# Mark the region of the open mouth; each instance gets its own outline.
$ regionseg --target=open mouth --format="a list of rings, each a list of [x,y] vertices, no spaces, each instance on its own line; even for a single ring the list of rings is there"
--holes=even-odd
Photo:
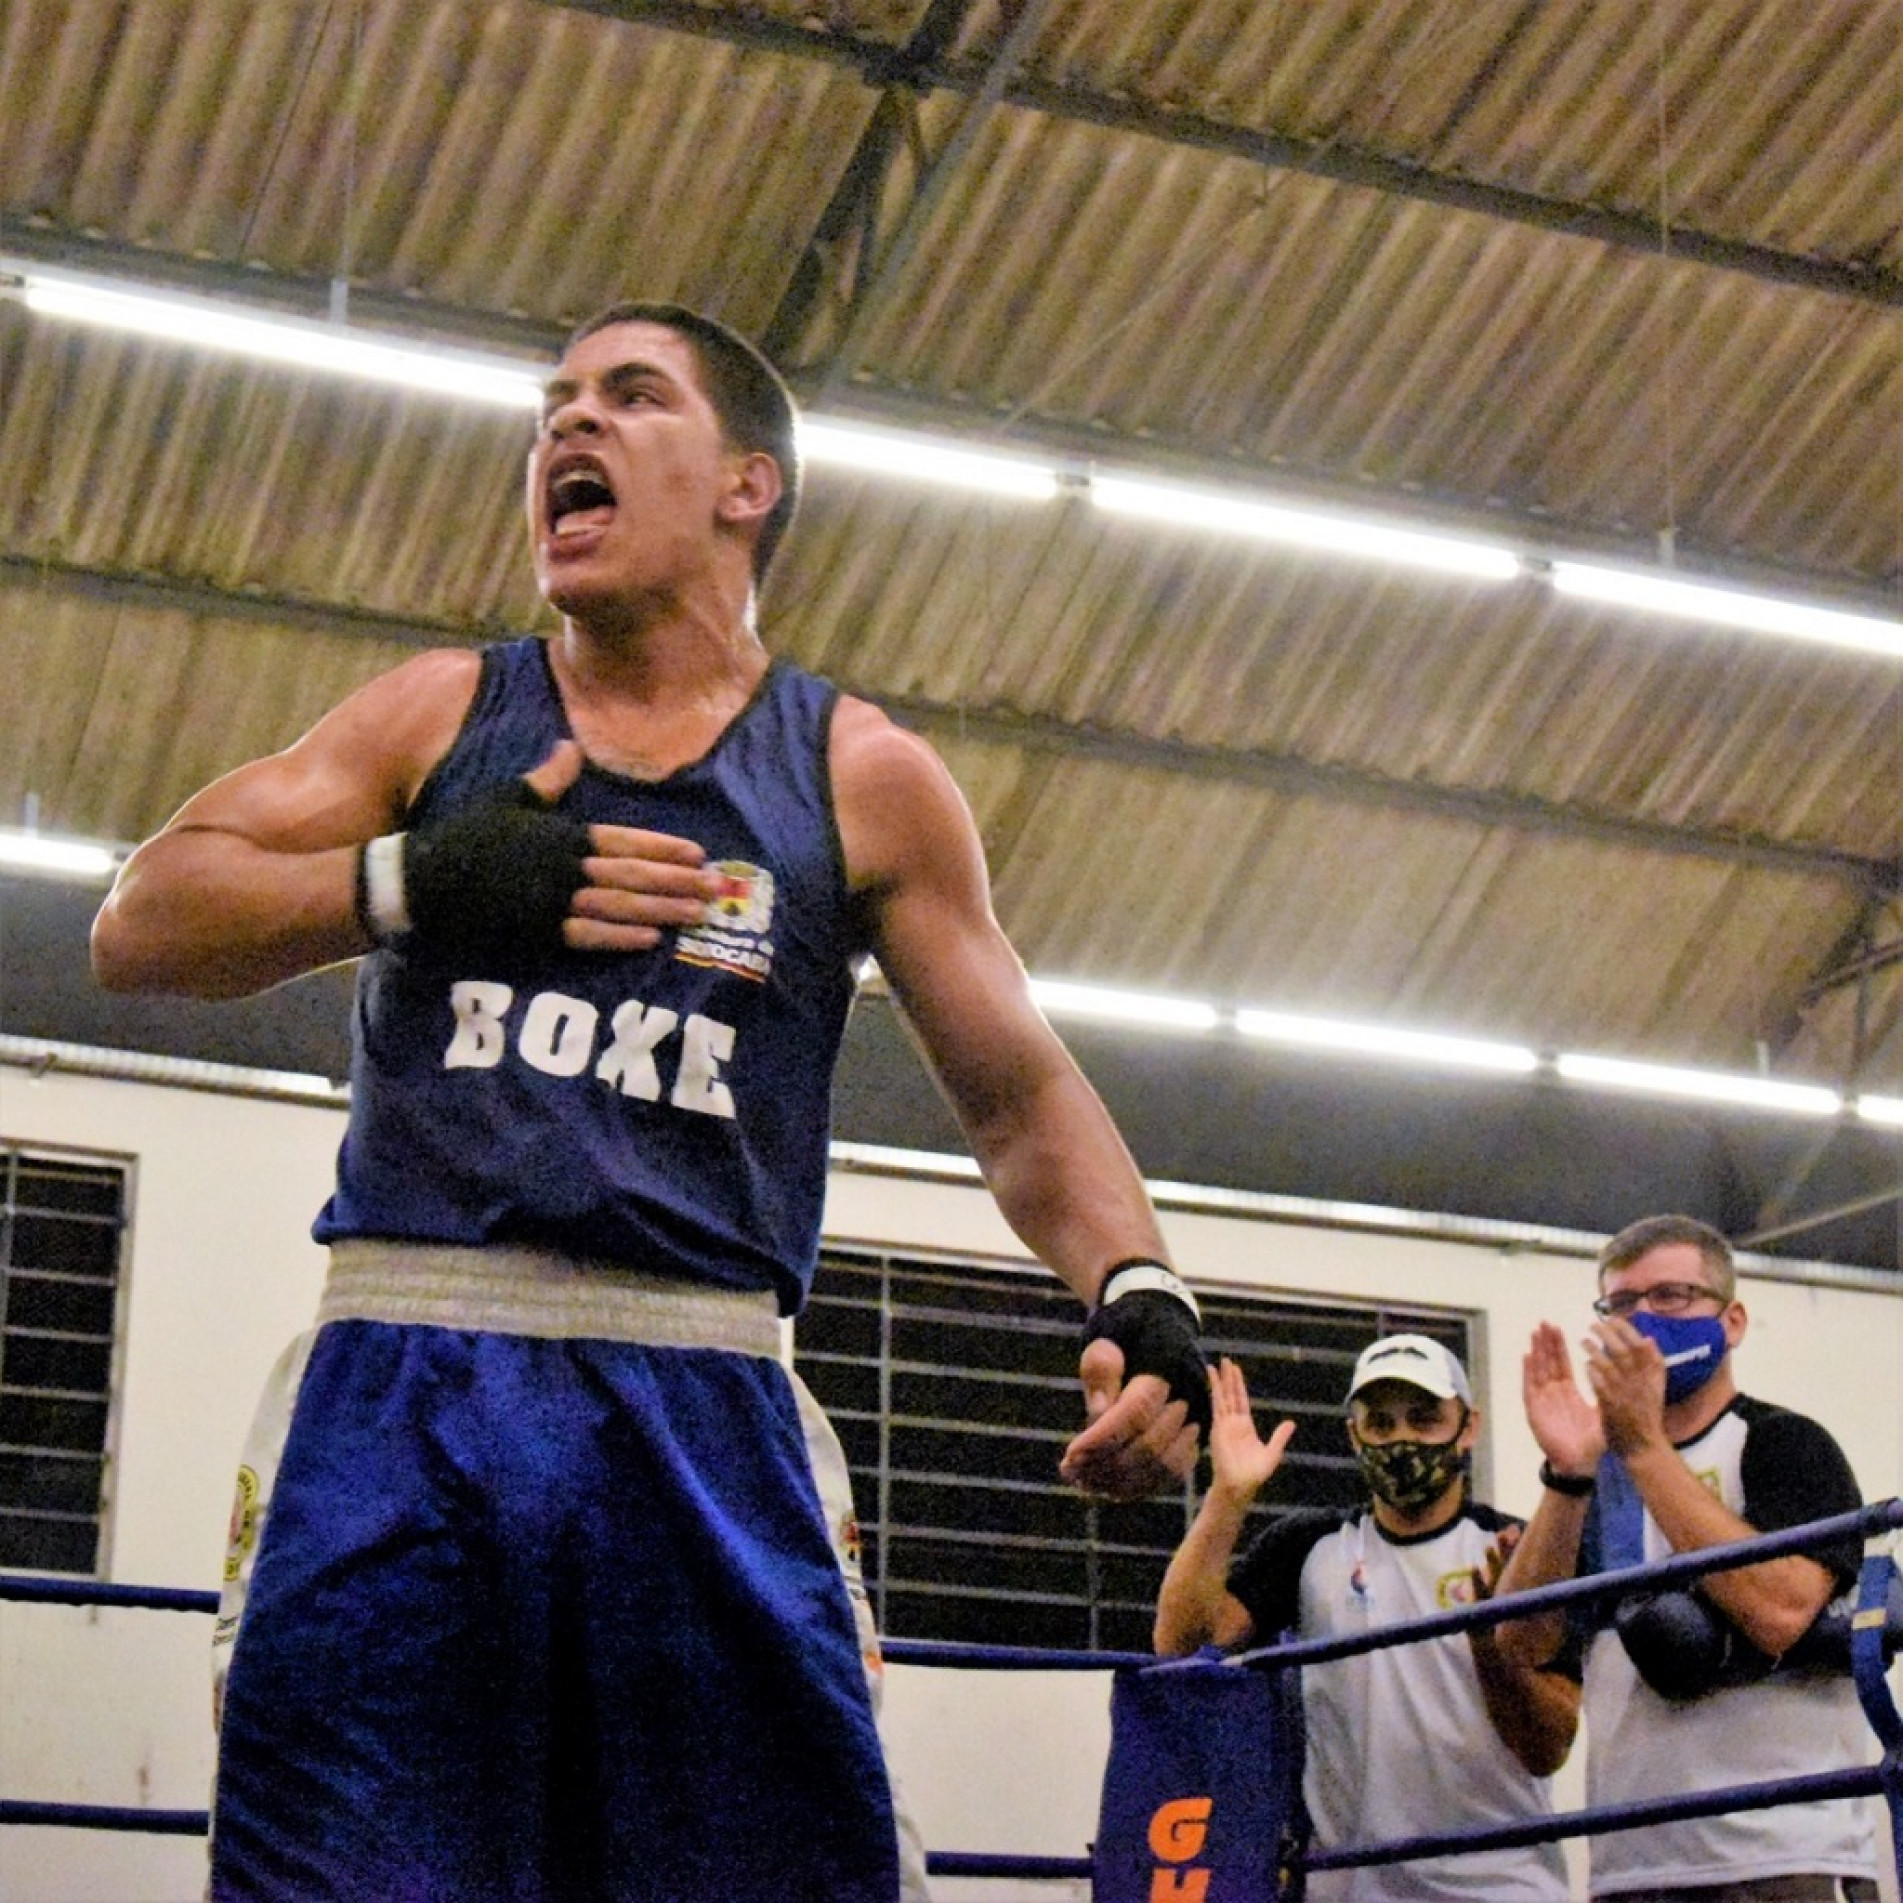
[[[602,526],[611,518],[616,502],[614,491],[598,468],[586,463],[567,465],[553,473],[548,481],[546,511],[550,532],[558,534]]]

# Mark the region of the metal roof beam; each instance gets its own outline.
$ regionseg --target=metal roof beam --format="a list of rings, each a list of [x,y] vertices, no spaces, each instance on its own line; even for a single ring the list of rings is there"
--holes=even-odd
[[[1674,225],[1663,248],[1657,217],[1553,198],[1458,176],[1336,141],[1276,135],[1089,89],[1020,76],[1003,86],[1000,102],[1046,116],[1138,135],[1280,171],[1291,171],[1498,220],[1747,276],[1888,307],[1903,307],[1903,276],[1873,266],[1798,254]],[[973,59],[906,59],[903,48],[841,32],[790,26],[754,15],[713,10],[686,0],[544,0],[548,3],[632,24],[704,37],[777,56],[822,61],[852,70],[868,85],[904,84],[979,98],[992,82],[993,66]]]
[[[1055,0],[1025,0],[952,133],[919,180],[899,224],[882,247],[871,274],[855,300],[842,338],[826,363],[818,395],[819,403],[831,401],[849,384],[873,332],[887,310],[900,279],[956,173],[972,149],[983,126],[1007,90],[1051,11]],[[916,63],[931,70],[925,59]]]
[[[843,679],[840,685],[874,700],[896,719],[926,733],[1272,790],[1426,814],[1470,824],[1590,839],[1625,848],[1703,858],[1803,878],[1828,880],[1867,893],[1891,890],[1898,873],[1894,863],[1832,849],[1604,814],[1533,798],[1436,786],[1271,753],[1197,746],[1033,715],[989,712],[952,703],[885,695]],[[100,600],[231,619],[279,622],[313,631],[434,645],[473,645],[499,637],[503,629],[392,615],[315,600],[258,594],[0,553],[0,583],[58,589]]]
[[[1792,876],[1827,879],[1867,894],[1891,889],[1898,872],[1895,863],[1837,850],[1703,828],[1679,827],[1516,795],[1432,785],[1257,750],[1240,751],[1122,733],[1034,715],[991,712],[919,699],[873,695],[893,719],[946,739],[974,740],[1103,761],[1111,764],[1427,814],[1470,824],[1587,839],[1631,849],[1699,857]]]
[[[979,0],[933,0],[905,46],[882,69],[882,91],[827,206],[820,214],[793,278],[760,339],[767,355],[784,370],[825,356],[825,349],[805,350],[816,316],[837,315],[849,331],[868,296],[877,296],[889,271],[889,260],[901,239],[908,255],[916,238],[908,238],[919,195],[933,189],[930,173],[915,189],[892,240],[881,247],[878,228],[881,208],[892,189],[900,154],[919,151],[918,92],[909,75],[916,69],[929,67],[959,36]]]

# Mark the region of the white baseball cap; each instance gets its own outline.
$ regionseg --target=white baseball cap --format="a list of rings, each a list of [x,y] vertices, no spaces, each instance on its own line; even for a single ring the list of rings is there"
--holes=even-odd
[[[1472,1397],[1468,1377],[1459,1359],[1446,1346],[1422,1334],[1404,1333],[1381,1338],[1364,1350],[1357,1360],[1347,1398],[1351,1401],[1362,1389],[1380,1380],[1400,1380],[1441,1399],[1457,1398],[1471,1407]]]

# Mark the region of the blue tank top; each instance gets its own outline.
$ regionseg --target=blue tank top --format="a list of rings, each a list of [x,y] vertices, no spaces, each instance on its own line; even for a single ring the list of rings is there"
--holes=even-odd
[[[359,967],[353,1023],[352,1106],[334,1193],[313,1228],[319,1242],[357,1236],[539,1246],[745,1289],[773,1288],[783,1313],[796,1313],[814,1272],[825,1183],[833,1070],[852,996],[858,944],[831,794],[828,746],[836,688],[779,660],[705,757],[656,783],[634,781],[589,764],[560,807],[587,822],[643,827],[697,840],[727,879],[713,919],[635,955],[556,952],[521,968],[505,958],[452,962],[413,950],[382,949]],[[486,649],[476,698],[455,743],[421,789],[408,821],[414,828],[537,766],[570,730],[542,639],[530,636]]]

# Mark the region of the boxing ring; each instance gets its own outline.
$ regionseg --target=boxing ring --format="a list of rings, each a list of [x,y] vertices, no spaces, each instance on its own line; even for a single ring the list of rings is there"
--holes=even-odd
[[[1683,1584],[1704,1574],[1795,1553],[1853,1535],[1865,1541],[1865,1553],[1849,1635],[1850,1666],[1861,1706],[1881,1751],[1878,1763],[1823,1768],[1802,1777],[1580,1810],[1489,1829],[1445,1832],[1312,1852],[1297,1859],[1308,1870],[1403,1862],[1425,1856],[1513,1847],[1801,1801],[1881,1796],[1888,1812],[1892,1866],[1903,1880],[1903,1721],[1887,1682],[1888,1659],[1897,1639],[1897,1534],[1903,1527],[1903,1500],[1888,1499],[1850,1513],[1651,1564],[1582,1578],[1349,1637],[1291,1642],[1240,1653],[1217,1669],[1279,1673],[1364,1652],[1423,1641],[1548,1610],[1623,1596],[1633,1590]],[[1107,1671],[1154,1681],[1210,1667],[1206,1661],[1159,1661],[1146,1654],[1035,1650],[894,1639],[883,1648],[889,1663],[974,1671]],[[215,1592],[0,1574],[0,1602],[216,1614]],[[0,1796],[0,1826],[36,1826],[180,1836],[205,1835],[210,1824],[207,1811],[24,1801]],[[1101,1874],[1093,1857],[1018,1856],[946,1850],[927,1852],[927,1874],[947,1878],[1078,1880]],[[1152,1794],[1160,1804],[1177,1793],[1160,1789]],[[1213,1903],[1225,1896],[1220,1885],[1209,1892]]]

